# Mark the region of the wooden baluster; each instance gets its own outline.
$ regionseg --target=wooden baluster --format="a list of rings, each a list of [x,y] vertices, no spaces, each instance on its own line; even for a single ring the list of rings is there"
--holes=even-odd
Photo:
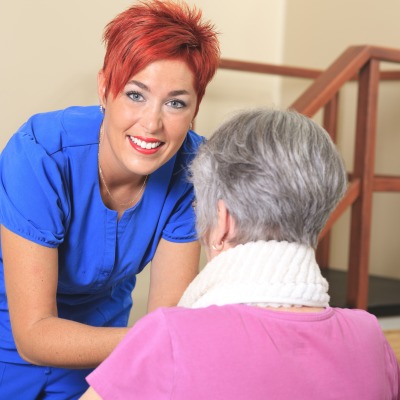
[[[356,308],[367,309],[368,303],[368,282],[369,254],[371,234],[371,222],[374,168],[377,115],[377,103],[379,80],[379,60],[372,59],[360,70],[359,79],[358,102],[356,133],[355,154],[353,179],[360,179],[360,195],[354,203],[352,207],[349,263],[347,289],[347,305]]]
[[[336,143],[337,135],[338,105],[339,101],[339,91],[330,101],[324,108],[323,126],[331,136],[332,140]],[[329,268],[330,244],[331,232],[329,229],[325,234],[319,241],[318,246],[316,252],[316,256],[317,262],[321,269],[325,269]]]

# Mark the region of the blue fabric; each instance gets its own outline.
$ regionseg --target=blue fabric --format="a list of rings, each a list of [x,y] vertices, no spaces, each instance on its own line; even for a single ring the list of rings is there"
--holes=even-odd
[[[26,364],[22,365],[0,362],[0,399],[15,399],[30,400],[35,399],[48,400],[72,400],[79,399],[89,386],[84,379],[93,369],[88,369],[76,370],[46,367]]]
[[[10,140],[0,156],[0,223],[19,235],[43,246],[57,247],[59,252],[59,278],[57,298],[59,316],[95,326],[126,326],[132,304],[131,293],[136,283],[136,276],[153,257],[160,238],[175,242],[187,242],[196,240],[194,213],[192,207],[193,189],[187,178],[187,166],[203,139],[190,130],[180,150],[169,162],[149,176],[148,182],[140,202],[125,212],[118,222],[118,213],[106,207],[101,200],[98,177],[98,139],[102,116],[98,107],[75,107],[34,116],[28,120]],[[2,257],[0,252],[0,360],[12,362],[24,362],[17,354],[10,327],[4,284]]]

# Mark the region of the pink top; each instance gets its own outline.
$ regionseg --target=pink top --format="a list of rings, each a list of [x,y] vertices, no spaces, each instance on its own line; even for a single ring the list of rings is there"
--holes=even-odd
[[[313,399],[368,400],[399,399],[399,365],[375,317],[365,311],[331,308],[318,313],[302,313],[282,312],[241,305],[226,305],[195,309],[177,308],[159,309],[140,320],[115,350],[86,380],[103,399],[167,399],[186,400],[207,399],[218,400]]]

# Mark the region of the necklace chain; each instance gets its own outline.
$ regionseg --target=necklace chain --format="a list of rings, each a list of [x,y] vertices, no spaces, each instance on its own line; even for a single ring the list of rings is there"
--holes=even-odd
[[[102,183],[103,183],[107,193],[112,200],[116,202],[119,206],[124,206],[132,204],[137,201],[137,200],[143,191],[147,181],[148,177],[148,175],[147,174],[142,185],[140,189],[131,201],[123,203],[119,203],[117,199],[114,198],[109,189],[106,183],[100,164],[100,157],[99,159],[100,153],[100,146],[102,142],[103,134],[103,125],[101,125],[100,132],[99,142],[98,155],[98,167],[99,173]]]

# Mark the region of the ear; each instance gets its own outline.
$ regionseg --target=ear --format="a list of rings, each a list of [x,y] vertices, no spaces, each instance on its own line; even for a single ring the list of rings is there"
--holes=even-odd
[[[106,89],[105,79],[103,70],[101,69],[98,73],[97,79],[97,83],[98,95],[100,105],[106,108],[106,99],[105,95]]]
[[[234,238],[236,230],[236,225],[234,220],[232,216],[226,206],[224,200],[219,200],[217,206],[217,225],[213,233],[213,242],[212,240],[213,245],[217,251],[221,251],[228,248],[233,247],[230,243],[232,238]]]

